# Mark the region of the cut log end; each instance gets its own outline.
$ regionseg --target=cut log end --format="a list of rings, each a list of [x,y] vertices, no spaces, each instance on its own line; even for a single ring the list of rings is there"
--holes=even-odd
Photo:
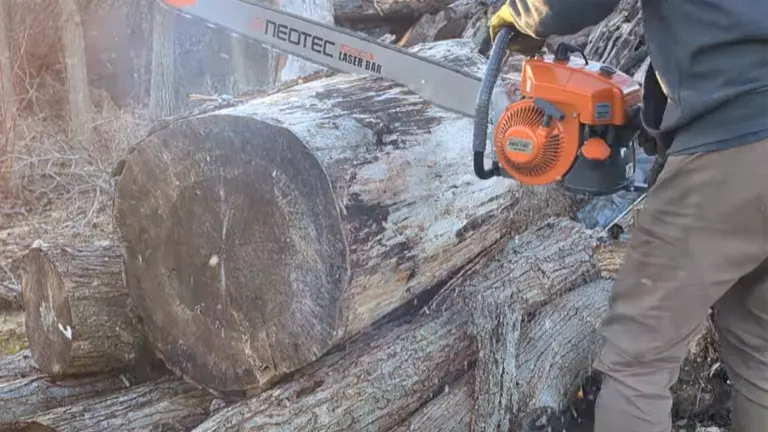
[[[121,253],[118,247],[111,245],[89,245],[74,247],[51,247],[45,245],[31,248],[24,256],[21,285],[25,318],[25,330],[32,358],[43,373],[55,376],[75,375],[109,371],[133,365],[145,351],[145,340],[130,312],[128,295],[122,284]]]
[[[54,375],[61,375],[66,369],[71,357],[73,328],[74,326],[69,299],[61,275],[55,265],[47,257],[43,250],[39,248],[31,248],[24,259],[25,271],[22,284],[24,308],[26,312],[25,329],[33,358],[40,369]]]
[[[184,365],[179,372],[188,377],[201,375],[194,368],[216,370],[216,375],[194,380],[210,389],[225,391],[251,384],[264,384],[272,376],[310,362],[326,349],[334,335],[336,313],[347,275],[347,252],[338,209],[327,175],[314,155],[289,130],[243,116],[219,116],[193,118],[172,125],[150,138],[132,155],[119,182],[115,213],[122,240],[127,247],[126,268],[140,279],[128,285],[143,313],[146,327],[161,355],[172,365]],[[162,254],[150,260],[143,259],[150,254]],[[185,145],[165,145],[168,140]]]

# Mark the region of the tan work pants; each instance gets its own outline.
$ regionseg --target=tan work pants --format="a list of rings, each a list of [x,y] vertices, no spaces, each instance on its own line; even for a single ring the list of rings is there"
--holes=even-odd
[[[733,432],[768,432],[768,253],[768,139],[760,142],[717,152],[691,155],[670,156],[638,219],[625,260],[614,286],[608,315],[602,326],[605,345],[594,366],[605,375],[596,408],[595,432],[670,432],[672,399],[669,389],[678,377],[679,367],[687,352],[687,345],[714,305],[716,328],[720,342],[721,356],[733,385]]]

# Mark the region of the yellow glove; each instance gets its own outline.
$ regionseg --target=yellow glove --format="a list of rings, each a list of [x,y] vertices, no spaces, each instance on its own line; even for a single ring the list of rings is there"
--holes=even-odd
[[[489,30],[491,42],[495,41],[496,37],[503,27],[511,27],[515,29],[507,47],[508,51],[519,53],[528,56],[535,54],[543,48],[544,40],[532,37],[517,31],[514,22],[513,12],[508,3],[506,3],[490,18]]]

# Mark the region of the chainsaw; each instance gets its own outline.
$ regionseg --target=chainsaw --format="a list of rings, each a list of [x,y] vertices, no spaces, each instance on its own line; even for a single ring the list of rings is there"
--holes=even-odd
[[[358,33],[317,22],[249,0],[159,0],[165,5],[188,17],[195,17],[214,27],[221,27],[237,35],[340,72],[370,74],[404,85],[435,106],[474,119],[473,150],[474,173],[481,180],[502,176],[513,179],[525,185],[558,184],[571,192],[599,196],[612,194],[622,190],[642,191],[645,185],[635,184],[635,138],[640,126],[641,86],[632,78],[608,65],[589,61],[579,48],[566,43],[558,44],[553,56],[537,54],[526,59],[522,67],[521,100],[509,103],[494,123],[492,165],[486,169],[485,158],[491,100],[513,30],[508,28],[501,31],[494,42],[485,74],[482,78],[419,56],[397,46],[384,43]]]

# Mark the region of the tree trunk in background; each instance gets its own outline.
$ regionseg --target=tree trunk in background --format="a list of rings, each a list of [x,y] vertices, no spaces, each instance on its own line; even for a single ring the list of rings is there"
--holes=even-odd
[[[150,93],[149,85],[151,77],[151,47],[141,44],[137,46],[132,45],[128,48],[131,52],[135,76],[133,82],[135,87],[133,98],[134,103],[144,106]],[[150,35],[152,31],[152,16],[154,0],[134,0],[132,6],[129,10],[128,27],[129,34],[133,35],[137,34]]]
[[[89,143],[91,132],[91,124],[94,111],[90,96],[90,92],[86,67],[86,56],[82,20],[76,0],[60,0],[59,3],[61,11],[62,37],[64,48],[68,97],[69,131],[69,137],[72,142],[78,142],[82,144]]]
[[[234,90],[236,94],[249,93],[261,89],[266,88],[274,84],[276,80],[277,60],[279,56],[277,52],[271,50],[257,43],[252,42],[236,35],[230,36],[231,46],[231,52],[232,68],[234,76]]]
[[[174,39],[176,16],[174,12],[165,8],[158,2],[154,2],[153,11],[151,87],[150,92],[150,113],[153,118],[173,116],[176,106],[176,99],[174,81],[174,63],[175,59],[174,48]]]
[[[0,192],[7,190],[11,184],[11,173],[13,166],[13,155],[15,151],[15,137],[16,97],[13,85],[13,64],[10,53],[10,37],[11,31],[10,2],[4,1],[0,3]]]
[[[334,12],[332,0],[277,0],[277,7],[281,10],[293,13],[325,24],[334,25]],[[294,56],[282,56],[279,61],[278,82],[283,82],[314,74],[322,71],[327,68],[306,61]]]

